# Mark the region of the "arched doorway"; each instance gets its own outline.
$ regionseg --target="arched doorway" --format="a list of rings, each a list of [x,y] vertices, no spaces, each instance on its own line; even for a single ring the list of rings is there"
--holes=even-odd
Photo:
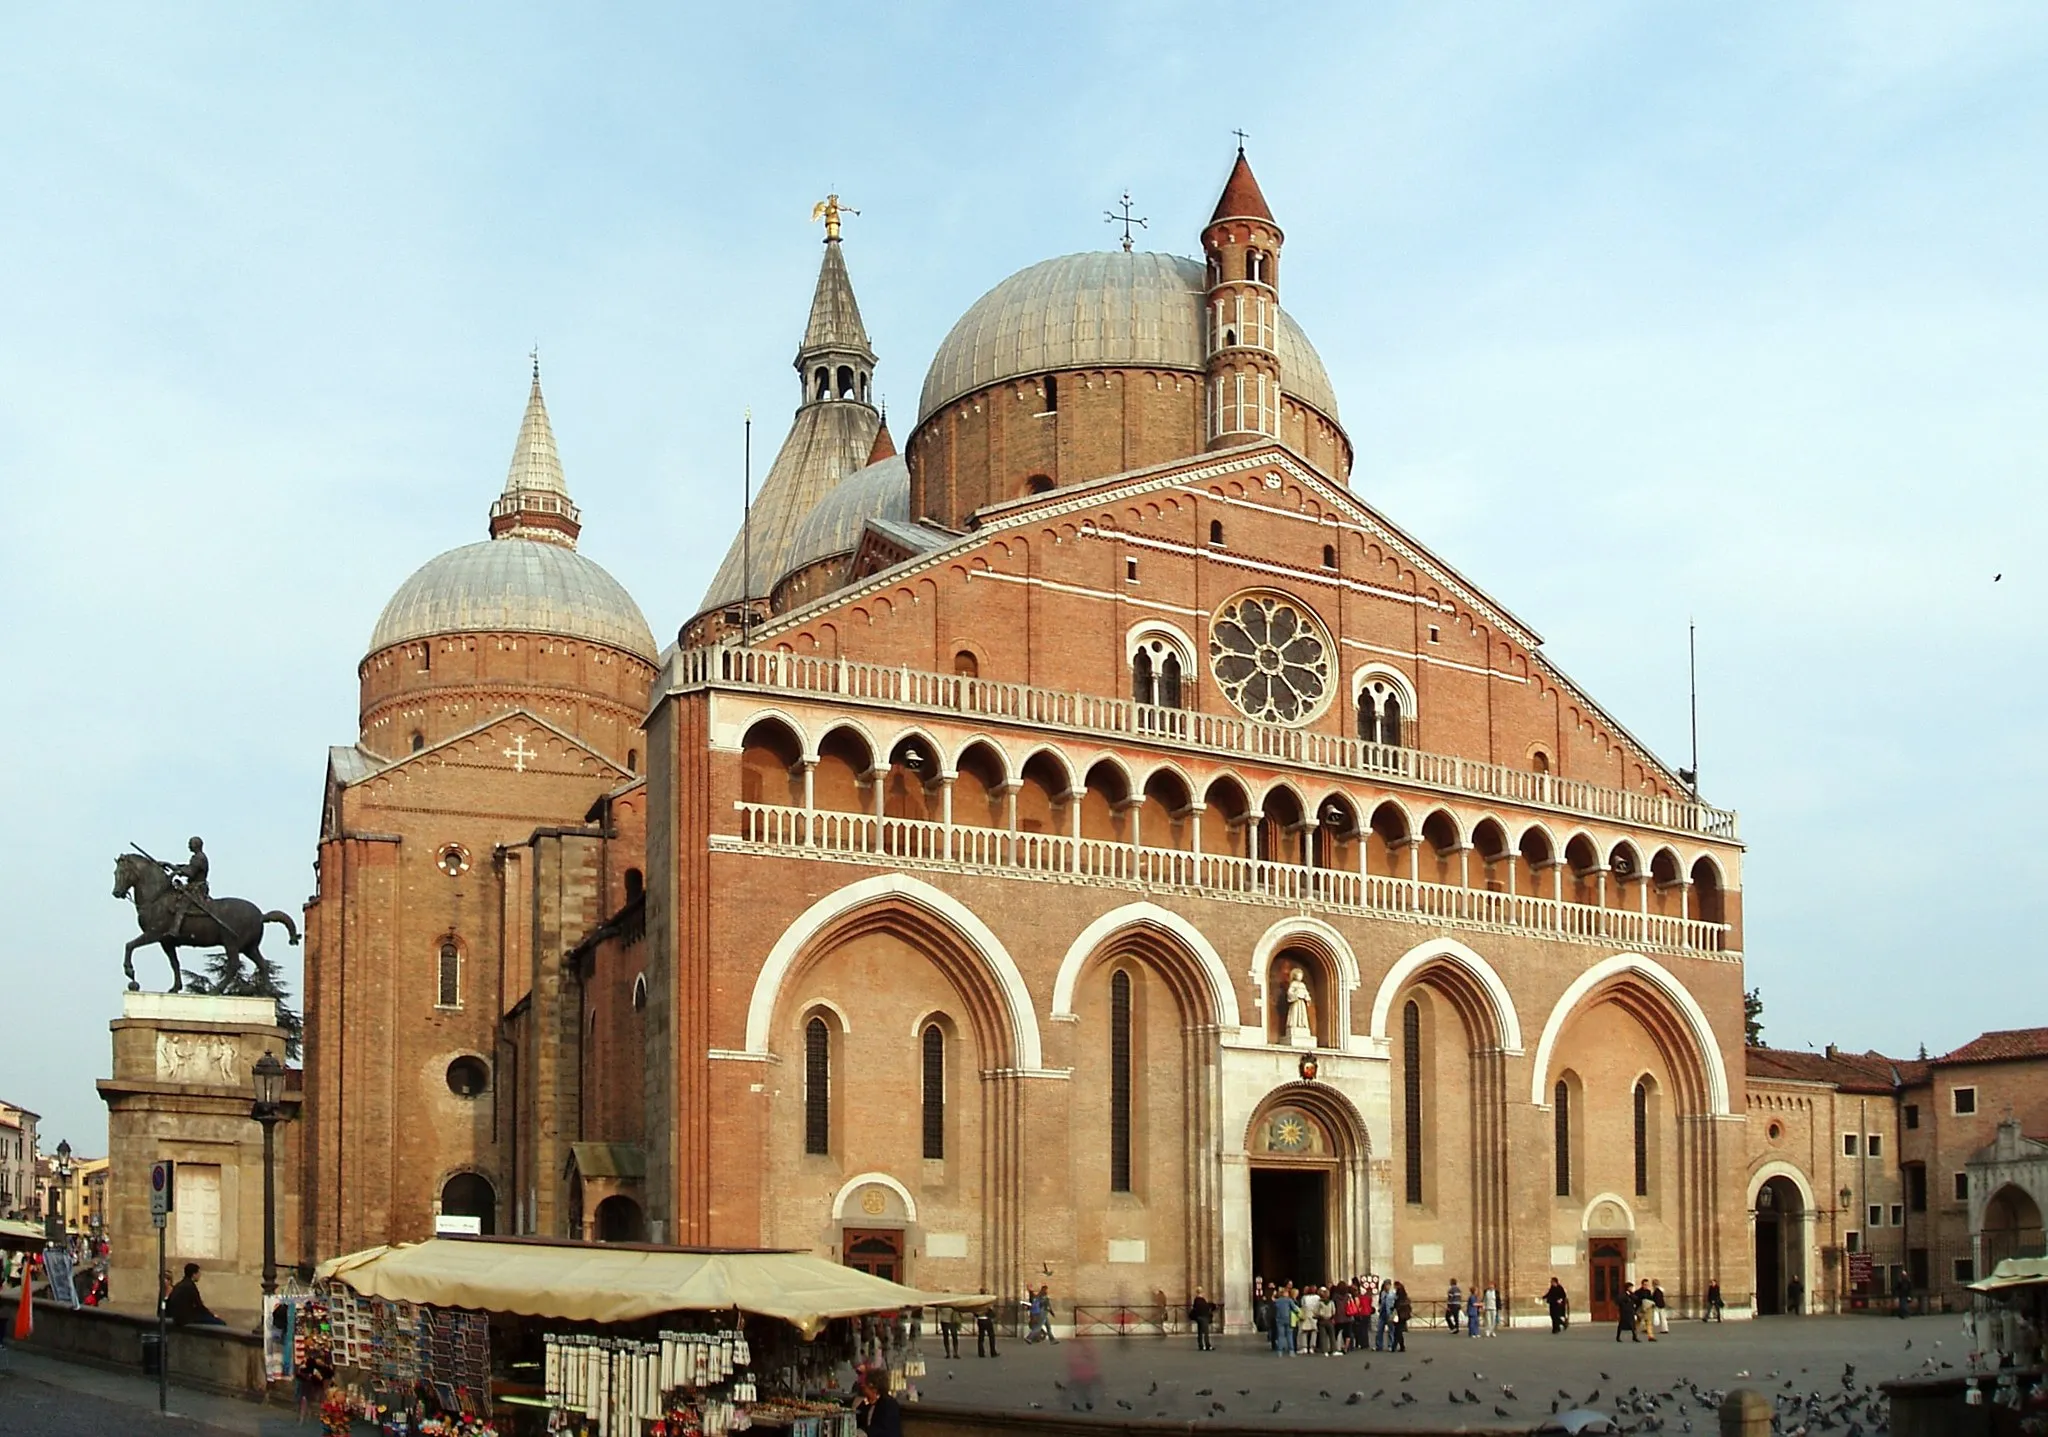
[[[457,1173],[445,1183],[441,1193],[441,1215],[473,1217],[479,1220],[481,1235],[495,1235],[495,1191],[490,1182],[478,1173]]]
[[[1988,1275],[2004,1258],[2044,1256],[2044,1233],[2042,1213],[2034,1198],[2015,1184],[2007,1184],[1992,1195],[1986,1205],[1981,1231],[1982,1275]]]
[[[1267,1280],[1319,1285],[1371,1267],[1370,1256],[1366,1139],[1354,1110],[1342,1096],[1309,1081],[1277,1089],[1262,1106],[1245,1137],[1249,1165],[1248,1275]]]
[[[598,1204],[595,1214],[595,1236],[601,1242],[645,1242],[647,1235],[646,1223],[639,1204],[632,1198],[622,1195],[612,1195]]]
[[[1791,1310],[1792,1283],[1797,1279],[1802,1293],[1800,1305],[1805,1306],[1805,1206],[1798,1187],[1788,1176],[1780,1175],[1767,1179],[1757,1190],[1754,1209],[1754,1302],[1757,1316],[1779,1315]]]

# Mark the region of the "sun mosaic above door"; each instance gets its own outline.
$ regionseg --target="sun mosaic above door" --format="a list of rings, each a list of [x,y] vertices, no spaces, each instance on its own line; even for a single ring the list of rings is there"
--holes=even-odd
[[[1289,725],[1307,723],[1323,713],[1333,689],[1332,646],[1319,621],[1306,608],[1283,594],[1257,590],[1236,596],[1219,607],[1212,622],[1209,645],[1211,669],[1222,692],[1236,708],[1254,720]]]

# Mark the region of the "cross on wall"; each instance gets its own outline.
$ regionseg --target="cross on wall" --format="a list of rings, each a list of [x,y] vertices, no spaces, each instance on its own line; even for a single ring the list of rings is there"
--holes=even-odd
[[[527,748],[526,737],[523,733],[516,736],[513,744],[502,751],[504,756],[511,760],[516,771],[523,772],[529,759],[536,759],[540,756],[538,751]]]

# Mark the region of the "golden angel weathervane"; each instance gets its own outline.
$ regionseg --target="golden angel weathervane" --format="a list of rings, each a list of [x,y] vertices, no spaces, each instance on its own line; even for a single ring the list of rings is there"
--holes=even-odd
[[[826,241],[837,241],[841,236],[841,215],[859,215],[859,211],[843,204],[835,193],[814,205],[811,217],[812,222],[824,221]]]

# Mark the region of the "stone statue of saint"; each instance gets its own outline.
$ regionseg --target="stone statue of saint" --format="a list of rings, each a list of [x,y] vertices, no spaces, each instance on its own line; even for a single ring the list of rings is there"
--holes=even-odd
[[[1312,1040],[1313,1031],[1310,1014],[1311,991],[1305,980],[1304,970],[1297,966],[1290,969],[1289,980],[1286,989],[1286,1026],[1290,1041],[1298,1042],[1304,1038]]]

